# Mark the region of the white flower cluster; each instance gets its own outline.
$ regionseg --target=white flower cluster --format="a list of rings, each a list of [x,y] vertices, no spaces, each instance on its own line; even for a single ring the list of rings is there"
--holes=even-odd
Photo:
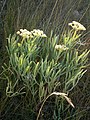
[[[34,31],[29,31],[25,29],[19,29],[21,30],[17,31],[17,34],[23,37],[23,38],[27,38],[40,37],[47,37],[46,34],[44,34],[42,30],[36,29],[32,30]]]
[[[45,35],[43,31],[38,29],[33,29],[35,30],[31,31],[32,35],[38,37],[47,37],[46,34]]]
[[[83,31],[87,29],[83,26],[83,25],[78,22],[74,21],[72,21],[72,23],[67,24],[72,27],[74,30],[78,31],[83,30]]]
[[[55,49],[58,50],[68,50],[70,48],[68,48],[64,45],[57,45],[56,43]]]

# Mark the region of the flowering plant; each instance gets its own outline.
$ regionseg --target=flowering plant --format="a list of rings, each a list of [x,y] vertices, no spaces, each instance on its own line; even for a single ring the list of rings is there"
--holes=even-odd
[[[50,96],[55,94],[58,95],[64,95],[68,102],[73,106],[73,105],[65,95],[60,92],[60,91],[64,91],[65,93],[69,93],[76,86],[78,82],[86,71],[85,69],[87,61],[87,56],[89,52],[88,50],[83,51],[85,52],[79,53],[77,46],[77,41],[80,37],[76,34],[77,35],[69,34],[65,34],[61,37],[61,41],[58,36],[54,35],[53,37],[51,33],[51,37],[46,36],[43,31],[34,29],[33,31],[29,31],[25,29],[20,29],[16,34],[12,36],[10,35],[8,39],[8,44],[7,48],[9,57],[9,68],[10,76],[5,75],[8,80],[6,91],[6,96],[11,97],[24,94],[29,101],[30,101],[29,105],[30,104],[31,111],[35,110],[37,105],[48,98],[47,96]],[[55,92],[58,90],[59,92]]]

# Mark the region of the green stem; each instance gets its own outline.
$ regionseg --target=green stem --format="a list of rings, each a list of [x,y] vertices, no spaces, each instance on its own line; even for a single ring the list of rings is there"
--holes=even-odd
[[[77,30],[76,29],[73,35],[73,37],[74,39],[77,33]]]

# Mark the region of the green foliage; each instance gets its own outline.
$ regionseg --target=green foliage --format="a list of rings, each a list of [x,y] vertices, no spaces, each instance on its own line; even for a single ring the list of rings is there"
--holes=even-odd
[[[12,98],[16,96],[24,96],[24,100],[23,103],[27,105],[26,101],[28,101],[29,107],[30,108],[25,107],[31,111],[28,112],[31,114],[31,118],[35,119],[34,118],[35,114],[36,106],[37,106],[42,103],[45,98],[50,94],[55,91],[63,91],[68,93],[69,92],[75,87],[80,79],[86,71],[85,69],[87,61],[87,56],[89,52],[90,51],[86,50],[81,53],[79,51],[77,47],[77,42],[80,36],[78,34],[74,35],[75,34],[74,32],[70,32],[61,36],[61,40],[58,36],[54,35],[54,37],[51,31],[51,36],[49,37],[44,38],[40,37],[27,38],[14,34],[13,36],[9,35],[7,49],[9,57],[9,66],[5,67],[6,66],[3,67],[6,72],[7,70],[7,75],[5,71],[4,75],[7,80],[6,96]],[[60,43],[61,45],[65,45],[68,49],[56,49],[55,46]],[[60,106],[64,107],[64,100],[60,100]],[[54,112],[54,119],[56,119],[55,114]]]

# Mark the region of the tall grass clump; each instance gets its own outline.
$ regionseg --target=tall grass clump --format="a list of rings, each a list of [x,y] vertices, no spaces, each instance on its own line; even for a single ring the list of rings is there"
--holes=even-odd
[[[2,116],[5,120],[8,120],[13,119],[13,115],[15,115],[14,119],[18,119],[27,120],[31,119],[33,120],[37,118],[37,120],[39,119],[43,120],[44,119],[53,119],[55,120],[60,119],[58,120],[66,119],[70,120],[75,118],[75,109],[71,109],[69,105],[65,102],[64,98],[68,101],[70,105],[74,107],[74,106],[70,100],[67,96],[75,87],[78,83],[82,76],[85,74],[86,70],[87,61],[88,61],[87,57],[89,52],[88,50],[80,51],[80,45],[78,44],[80,41],[81,35],[81,31],[79,30],[87,30],[84,26],[77,22],[73,21],[73,22],[68,24],[74,29],[67,31],[61,35],[55,35],[52,31],[50,35],[46,35],[42,30],[36,29],[29,31],[25,29],[21,29],[16,33],[13,35],[9,35],[8,39],[7,40],[7,48],[9,63],[4,65],[3,68],[3,75],[5,80],[7,80],[6,83],[7,87],[6,88],[6,96],[8,96],[4,99],[3,97],[4,102],[1,108],[1,112]],[[53,110],[50,111],[52,112],[48,117],[46,114],[45,110],[46,108],[48,113],[48,107],[51,102],[55,104],[51,105],[53,106]],[[51,95],[55,95],[57,96],[55,97]],[[57,97],[59,95],[62,97]],[[48,99],[48,104],[47,102]],[[45,112],[44,114],[42,113]]]

